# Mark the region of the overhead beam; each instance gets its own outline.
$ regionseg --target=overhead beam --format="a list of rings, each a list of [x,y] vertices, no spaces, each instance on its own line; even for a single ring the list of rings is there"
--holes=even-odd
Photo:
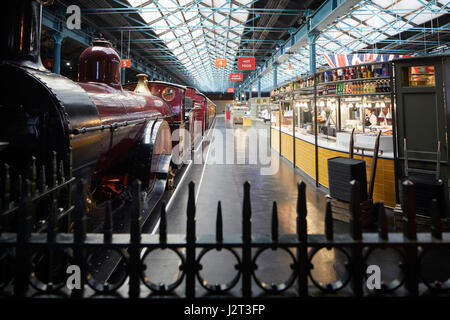
[[[316,10],[308,17],[307,23],[295,31],[288,40],[283,43],[278,51],[274,52],[271,58],[266,61],[261,68],[258,69],[249,75],[241,86],[245,87],[251,82],[259,76],[262,76],[266,73],[272,70],[272,65],[275,63],[283,63],[287,58],[286,53],[293,51],[308,43],[308,35],[312,32],[321,32],[327,28],[339,18],[345,15],[356,5],[361,2],[358,0],[327,0]]]
[[[65,38],[69,38],[80,44],[85,47],[90,47],[93,39],[91,35],[86,32],[79,30],[74,30],[68,29],[64,23],[61,23],[61,18],[54,13],[48,9],[44,7],[42,15],[42,25],[51,30],[59,33]],[[165,75],[134,60],[132,60],[132,68],[139,72],[146,73],[151,73],[161,78],[167,78]]]

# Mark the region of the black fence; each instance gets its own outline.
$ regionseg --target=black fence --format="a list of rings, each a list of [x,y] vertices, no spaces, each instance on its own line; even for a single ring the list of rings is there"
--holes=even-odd
[[[79,298],[97,296],[140,298],[166,296],[193,298],[205,293],[210,297],[237,296],[245,298],[253,297],[258,291],[270,296],[295,296],[299,297],[326,296],[346,297],[444,295],[450,293],[450,281],[436,281],[424,276],[422,266],[429,252],[450,248],[450,233],[442,233],[437,205],[434,201],[431,233],[416,233],[413,185],[406,180],[407,196],[403,205],[403,233],[388,233],[388,225],[383,203],[377,203],[374,210],[378,216],[378,232],[366,233],[362,231],[358,196],[360,186],[357,181],[352,181],[351,219],[348,234],[338,234],[333,231],[333,222],[330,203],[327,203],[325,215],[325,234],[307,234],[307,209],[305,191],[306,185],[302,181],[298,185],[296,234],[279,234],[277,203],[273,203],[270,235],[252,233],[250,189],[250,183],[244,183],[242,222],[242,235],[223,234],[222,205],[218,202],[215,235],[196,235],[195,182],[190,182],[187,210],[186,234],[168,234],[165,207],[161,206],[159,234],[142,234],[140,217],[142,212],[141,184],[136,180],[131,187],[132,200],[130,234],[114,234],[111,206],[106,207],[103,233],[86,233],[85,198],[83,182],[77,181],[73,210],[69,202],[68,209],[59,209],[56,196],[50,200],[48,221],[44,232],[33,232],[33,214],[37,200],[51,191],[56,192],[73,182],[73,178],[59,180],[55,177],[51,189],[43,183],[41,188],[32,188],[32,181],[26,180],[23,194],[15,205],[10,203],[2,216],[14,209],[16,213],[16,227],[13,233],[4,228],[0,235],[0,292],[2,297],[58,297]],[[398,277],[374,289],[369,289],[367,285],[369,259],[375,250],[393,250],[398,254],[401,272]],[[230,252],[236,261],[236,276],[228,283],[208,283],[201,277],[202,259],[207,253],[216,250]],[[157,249],[170,250],[180,259],[178,277],[171,283],[155,283],[145,275],[147,254]],[[258,267],[258,259],[265,250],[280,250],[285,252],[290,260],[291,275],[284,283],[267,283],[260,280],[255,272]],[[123,270],[113,281],[103,281],[96,279],[89,264],[95,250],[109,250],[120,254]],[[322,282],[316,279],[312,273],[314,256],[321,250],[334,250],[345,258],[335,262],[345,271],[342,277],[334,282]],[[73,215],[73,232],[58,232],[58,216],[69,210]],[[78,267],[81,275],[79,285],[67,286],[67,268],[72,265]]]

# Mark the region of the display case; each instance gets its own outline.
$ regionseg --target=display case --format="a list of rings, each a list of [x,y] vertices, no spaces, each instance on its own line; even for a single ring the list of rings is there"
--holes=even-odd
[[[313,93],[303,92],[295,93],[293,99],[293,107],[295,118],[295,130],[297,136],[302,135],[314,135],[314,106],[313,102],[314,100]]]
[[[382,153],[392,156],[393,146],[392,123],[392,74],[389,62],[382,63],[372,63],[353,66],[349,66],[327,70],[316,74],[316,78],[317,118],[319,142],[328,147],[336,147],[337,149],[348,148],[349,142],[349,133],[355,130],[355,143],[373,143],[377,132],[381,129],[382,135],[380,148]]]
[[[249,109],[247,103],[238,101],[235,101],[232,108],[231,109],[231,117],[233,121],[234,124],[243,124],[243,118],[247,116]]]
[[[251,99],[251,116],[255,118],[259,118],[265,122],[270,120],[270,108],[269,97],[255,97]]]
[[[349,157],[350,133],[355,130],[354,141],[356,147],[373,148],[378,133],[381,129],[380,146],[381,153],[379,161],[382,168],[377,171],[377,181],[382,182],[375,186],[374,199],[383,200],[387,206],[395,206],[395,196],[393,148],[393,115],[392,75],[390,63],[372,63],[327,70],[293,80],[290,84],[286,84],[272,90],[270,99],[272,106],[276,104],[278,109],[272,108],[272,120],[271,139],[272,147],[311,177],[316,180],[317,185],[328,187],[327,159],[338,156]],[[357,157],[362,156],[364,152],[362,148],[355,152]],[[410,78],[418,82],[415,72]],[[365,156],[370,156],[370,152],[366,152]]]

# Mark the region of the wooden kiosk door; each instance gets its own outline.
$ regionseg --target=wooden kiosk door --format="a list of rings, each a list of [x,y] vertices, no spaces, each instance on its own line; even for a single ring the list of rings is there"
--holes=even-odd
[[[440,178],[444,181],[445,187],[446,209],[448,213],[449,204],[448,161],[447,118],[447,109],[444,97],[445,88],[444,79],[444,57],[437,56],[429,57],[410,58],[394,61],[395,77],[396,111],[396,143],[397,147],[396,178],[404,177],[404,137],[407,141],[409,167],[431,170],[436,170],[438,139],[441,143],[441,168]]]

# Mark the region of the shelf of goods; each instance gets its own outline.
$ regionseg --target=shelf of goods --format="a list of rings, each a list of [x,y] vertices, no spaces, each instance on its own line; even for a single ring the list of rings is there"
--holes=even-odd
[[[231,109],[231,118],[233,119],[233,123],[236,124],[243,124],[244,118],[245,117],[246,117],[249,110],[248,106],[245,104],[235,104]]]
[[[270,97],[256,97],[251,99],[251,108],[250,113],[252,117],[262,119],[260,120],[268,121],[270,117],[269,98]]]
[[[385,205],[392,207],[396,204],[392,121],[393,107],[391,67],[390,63],[373,63],[332,69],[298,79],[271,91],[271,143],[272,147],[321,185],[328,187],[328,176],[327,159],[339,156],[349,157],[350,132],[355,129],[355,147],[373,148],[377,132],[381,129],[380,147],[381,153],[377,168],[374,193],[374,201],[384,201]],[[370,177],[370,167],[371,155],[366,152],[367,173]],[[355,158],[362,158],[362,153],[356,152]]]

